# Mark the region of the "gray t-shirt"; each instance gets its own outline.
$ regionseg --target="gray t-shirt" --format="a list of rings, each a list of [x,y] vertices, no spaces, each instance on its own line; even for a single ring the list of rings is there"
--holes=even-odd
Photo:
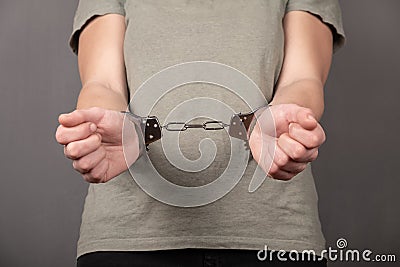
[[[149,196],[135,183],[128,171],[104,184],[91,184],[86,197],[78,246],[78,256],[95,251],[155,250],[185,248],[204,248],[263,249],[266,244],[269,249],[298,250],[313,249],[318,253],[326,246],[319,221],[316,191],[310,165],[301,173],[288,182],[269,179],[254,193],[248,193],[248,185],[258,163],[251,159],[243,177],[235,188],[224,197],[208,205],[192,208],[180,208],[161,203]],[[114,13],[124,15],[127,26],[124,47],[127,81],[131,96],[149,77],[169,66],[190,61],[212,61],[232,66],[245,74],[257,84],[268,101],[273,98],[273,90],[282,66],[284,41],[282,23],[285,13],[294,10],[301,10],[313,13],[332,28],[335,51],[344,44],[344,37],[340,8],[337,0],[201,0],[197,1],[179,0],[158,1],[128,0],[80,0],[76,13],[70,43],[73,50],[77,54],[79,34],[92,16]],[[163,154],[160,141],[150,144],[149,157],[159,173],[175,184],[197,186],[209,183],[224,171],[231,153],[226,131],[203,132],[186,131],[180,135],[180,146],[183,154],[194,161],[200,154],[196,146],[204,137],[210,137],[216,144],[218,151],[214,162],[205,170],[195,173],[184,172],[171,165]],[[155,106],[150,115],[155,115],[162,121],[177,104],[194,97],[205,96],[220,100],[239,112],[250,111],[249,107],[233,93],[223,88],[208,84],[192,84],[176,88],[164,96]]]

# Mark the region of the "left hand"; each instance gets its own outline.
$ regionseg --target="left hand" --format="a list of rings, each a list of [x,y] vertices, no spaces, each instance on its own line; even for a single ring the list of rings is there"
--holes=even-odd
[[[257,117],[257,121],[253,131],[251,133],[249,140],[250,147],[253,157],[267,175],[273,178],[281,180],[289,180],[306,168],[307,163],[315,160],[318,155],[318,149],[325,140],[326,137],[323,129],[316,119],[311,110],[294,104],[279,104],[270,107]],[[275,123],[276,136],[272,126]]]

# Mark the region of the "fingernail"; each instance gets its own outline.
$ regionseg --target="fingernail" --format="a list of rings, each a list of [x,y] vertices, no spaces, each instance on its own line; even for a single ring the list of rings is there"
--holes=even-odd
[[[307,117],[309,120],[314,120],[314,117],[310,114],[308,114]]]
[[[97,130],[97,126],[93,123],[92,124],[91,122],[90,127],[91,132],[95,132]]]
[[[58,119],[59,121],[60,122],[66,119],[66,114],[60,114]]]

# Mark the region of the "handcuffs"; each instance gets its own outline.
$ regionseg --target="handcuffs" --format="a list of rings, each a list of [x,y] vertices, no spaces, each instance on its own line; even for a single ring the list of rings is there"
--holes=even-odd
[[[249,151],[248,136],[249,130],[254,126],[255,120],[253,122],[253,117],[257,111],[264,107],[269,107],[270,105],[265,104],[248,113],[241,113],[241,112],[233,114],[228,124],[221,121],[213,120],[206,121],[200,124],[198,123],[189,123],[173,121],[162,126],[156,116],[149,116],[143,117],[135,114],[129,111],[122,111],[120,112],[129,115],[130,120],[140,125],[141,133],[143,135],[146,151],[150,151],[148,145],[162,138],[162,130],[164,129],[168,131],[185,131],[190,128],[197,128],[207,130],[221,130],[228,127],[228,134],[232,137],[245,141],[245,148]]]

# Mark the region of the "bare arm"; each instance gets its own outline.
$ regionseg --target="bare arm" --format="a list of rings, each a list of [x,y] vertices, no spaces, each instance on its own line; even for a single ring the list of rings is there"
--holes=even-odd
[[[331,63],[333,45],[333,39],[331,31],[328,26],[321,22],[317,17],[302,11],[292,11],[287,14],[284,19],[285,43],[285,56],[281,74],[275,89],[275,95],[271,104],[293,103],[311,109],[318,121],[321,117],[324,109],[323,88],[327,78]]]
[[[113,110],[125,110],[128,102],[128,97],[123,49],[123,45],[125,32],[125,21],[123,16],[118,14],[109,14],[97,17],[90,22],[85,28],[80,35],[79,44],[78,63],[82,85],[82,89],[79,96],[77,104],[78,109],[93,107],[95,106]]]
[[[80,35],[79,43],[78,62],[82,87],[77,103],[77,110],[67,114],[60,115],[59,119],[60,125],[57,130],[56,135],[57,141],[64,146],[64,153],[67,158],[71,159],[74,169],[81,173],[86,181],[95,183],[106,182],[125,171],[139,156],[139,144],[134,125],[126,124],[125,128],[132,133],[127,135],[125,144],[129,147],[128,152],[124,154],[122,143],[123,113],[119,112],[126,109],[128,102],[128,97],[123,49],[125,29],[125,22],[124,17],[118,14],[109,14],[103,16],[99,16],[92,20],[84,29]]]
[[[283,23],[285,35],[285,55],[282,70],[276,86],[270,110],[272,115],[271,119],[259,119],[257,123],[259,127],[255,127],[250,137],[250,147],[254,158],[269,176],[278,179],[288,180],[305,169],[307,164],[317,158],[319,146],[325,141],[325,134],[318,121],[323,114],[324,106],[323,88],[327,78],[330,67],[333,48],[333,38],[331,30],[315,16],[303,11],[292,11],[286,14]],[[275,125],[276,136],[260,128],[268,129],[268,127],[262,127],[263,122],[267,125]]]

